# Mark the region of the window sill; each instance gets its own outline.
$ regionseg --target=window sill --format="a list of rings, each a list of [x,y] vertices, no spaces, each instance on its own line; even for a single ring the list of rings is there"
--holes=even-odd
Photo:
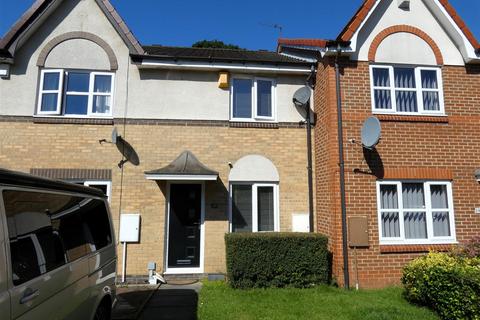
[[[444,252],[449,250],[453,248],[456,243],[451,243],[449,244],[422,244],[414,245],[410,244],[402,245],[380,245],[380,252],[385,254],[392,253],[424,253],[432,251]]]
[[[113,125],[114,121],[113,117],[79,117],[57,116],[51,116],[33,115],[33,123],[56,124],[84,124],[107,125]]]
[[[267,122],[253,121],[249,122],[237,121],[230,121],[229,123],[229,127],[236,128],[253,128],[274,129],[278,129],[280,125],[276,122]]]
[[[448,123],[449,121],[448,116],[444,115],[412,115],[390,114],[383,114],[374,112],[373,114],[381,121],[402,122],[412,122],[435,123]]]

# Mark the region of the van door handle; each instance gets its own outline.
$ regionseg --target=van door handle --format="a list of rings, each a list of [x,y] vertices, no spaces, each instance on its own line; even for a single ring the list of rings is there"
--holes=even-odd
[[[20,300],[20,304],[24,304],[31,301],[37,297],[39,296],[39,291],[38,289],[32,290],[34,289],[27,288],[24,293],[23,297]]]

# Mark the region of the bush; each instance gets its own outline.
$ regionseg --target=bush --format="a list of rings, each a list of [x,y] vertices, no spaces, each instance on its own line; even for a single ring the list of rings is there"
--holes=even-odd
[[[288,287],[308,287],[319,284],[329,283],[331,271],[330,264],[331,256],[327,249],[328,237],[319,234],[297,233],[232,233],[225,235],[226,249],[227,274],[230,285],[234,288]]]
[[[409,301],[431,307],[444,319],[469,319],[480,320],[480,259],[476,258],[465,258],[457,257],[444,253],[431,253],[426,256],[414,260],[404,268],[402,282],[405,288],[405,296]]]

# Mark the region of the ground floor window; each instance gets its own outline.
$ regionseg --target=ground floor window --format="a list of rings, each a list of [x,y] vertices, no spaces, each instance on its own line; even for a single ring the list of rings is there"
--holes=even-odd
[[[271,184],[249,183],[247,184],[232,184],[230,188],[231,202],[231,232],[258,232],[279,231],[278,204],[278,184]]]
[[[377,200],[380,240],[380,244],[415,244],[448,243],[455,242],[455,228],[451,182],[405,181],[382,181],[377,183]]]

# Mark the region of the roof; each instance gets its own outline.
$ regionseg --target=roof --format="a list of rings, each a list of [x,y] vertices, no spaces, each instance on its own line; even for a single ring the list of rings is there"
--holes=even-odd
[[[236,49],[203,48],[185,47],[175,47],[167,46],[153,45],[151,46],[142,46],[146,53],[142,58],[149,57],[151,58],[175,60],[180,59],[190,60],[225,61],[269,63],[276,64],[290,64],[311,65],[303,60],[280,54],[276,52],[263,50],[255,51]]]
[[[320,39],[311,39],[299,38],[295,39],[283,38],[279,38],[278,41],[278,45],[300,46],[303,47],[326,47],[328,40]]]
[[[101,190],[89,187],[87,187],[75,184],[51,179],[43,178],[28,174],[4,169],[0,169],[0,184],[4,185],[21,186],[25,187],[47,189],[51,190],[64,191],[87,194],[92,196],[101,197],[106,197],[104,193]]]
[[[9,50],[11,45],[15,43],[15,40],[35,22],[54,2],[64,0],[36,0],[28,10],[21,16],[0,41],[0,50],[8,50],[14,54],[15,48]],[[138,41],[129,29],[121,17],[112,5],[109,0],[95,0],[112,25],[129,48],[132,53],[143,54],[143,49]]]
[[[369,13],[375,5],[378,0],[364,0],[363,4],[359,8],[337,37],[337,41],[347,42],[351,40],[354,35],[367,17]],[[480,44],[471,31],[450,3],[446,0],[439,0],[447,12],[457,25],[474,48],[475,50],[480,51]],[[278,45],[310,47],[316,47],[325,48],[329,41],[321,39],[288,39],[282,38],[278,40]]]
[[[210,176],[218,176],[218,172],[211,169],[206,166],[198,160],[192,152],[187,150],[182,152],[179,156],[168,165],[162,168],[155,170],[145,172],[146,175],[171,175],[188,176],[186,175],[201,176],[207,175]]]

